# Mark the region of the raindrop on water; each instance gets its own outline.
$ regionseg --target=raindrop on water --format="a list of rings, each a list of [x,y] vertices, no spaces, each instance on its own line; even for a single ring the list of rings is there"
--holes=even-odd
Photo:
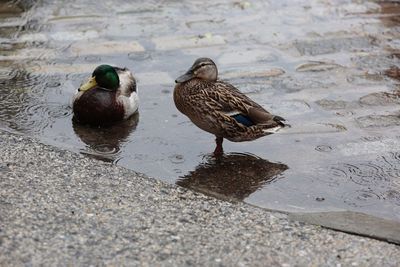
[[[183,155],[178,154],[174,154],[174,155],[169,156],[169,158],[172,163],[179,164],[184,162],[185,160]]]
[[[361,190],[357,190],[352,192],[348,192],[342,196],[343,201],[350,206],[357,207],[362,207],[371,206],[377,204],[377,202],[381,200],[381,196],[374,192],[370,190],[366,190],[362,189]]]
[[[58,87],[62,84],[58,81],[49,81],[45,83],[46,87],[52,87],[50,88]]]
[[[315,150],[321,152],[330,152],[332,149],[332,147],[327,145],[319,145],[315,147]]]
[[[89,55],[84,58],[86,60],[84,61],[91,62],[97,62],[101,61],[101,57],[96,55]]]

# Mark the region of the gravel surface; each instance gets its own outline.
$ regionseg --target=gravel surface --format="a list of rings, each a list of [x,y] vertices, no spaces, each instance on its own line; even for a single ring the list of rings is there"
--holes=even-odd
[[[2,156],[0,164],[0,266],[7,266],[71,266],[135,265],[152,266],[186,266],[191,265],[214,266],[313,266],[318,265],[341,266],[357,265],[368,266],[398,266],[400,261],[400,247],[395,245],[375,240],[334,231],[311,225],[290,221],[285,214],[275,213],[241,203],[231,203],[218,200],[149,178],[138,173],[43,144],[33,139],[0,131],[0,152]]]

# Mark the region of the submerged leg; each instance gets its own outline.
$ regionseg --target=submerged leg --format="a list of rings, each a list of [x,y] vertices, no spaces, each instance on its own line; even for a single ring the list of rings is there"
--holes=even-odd
[[[221,137],[216,137],[215,142],[216,140],[216,147],[214,151],[214,156],[221,156],[223,153],[223,146],[222,148],[223,138]]]

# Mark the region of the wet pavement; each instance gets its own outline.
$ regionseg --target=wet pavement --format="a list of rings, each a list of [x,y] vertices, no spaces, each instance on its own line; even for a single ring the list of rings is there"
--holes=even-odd
[[[265,208],[289,212],[355,211],[400,223],[400,137],[399,54],[399,3],[386,1],[299,1],[294,5],[287,1],[215,1],[211,4],[200,1],[148,1],[144,3],[135,1],[47,1],[21,1],[16,4],[0,3],[0,127],[39,138],[51,144],[115,163],[160,179],[225,199],[240,200]],[[172,98],[175,77],[183,73],[197,57],[212,57],[219,67],[220,78],[229,81],[266,108],[286,118],[293,128],[249,143],[223,143],[227,155],[218,162],[208,154],[214,149],[214,137],[197,128],[175,109]],[[139,116],[109,129],[98,129],[72,124],[71,98],[80,84],[100,62],[129,67],[137,75],[141,103]]]
[[[128,169],[55,147],[41,144],[38,140],[0,130],[0,153],[2,157],[0,164],[0,266],[216,266],[398,266],[400,255],[400,246],[355,235],[334,231],[317,226],[290,220],[286,214],[272,212],[240,202],[227,202],[151,178]],[[387,223],[380,228],[386,233],[400,232]],[[315,221],[321,219],[320,215],[306,217]],[[370,218],[363,216],[364,221]]]

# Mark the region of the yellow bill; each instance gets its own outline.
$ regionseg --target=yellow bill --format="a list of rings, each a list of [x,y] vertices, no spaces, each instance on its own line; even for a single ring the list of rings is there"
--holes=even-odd
[[[86,83],[82,84],[78,90],[79,91],[86,91],[97,86],[97,81],[96,83],[95,77],[91,77]]]

